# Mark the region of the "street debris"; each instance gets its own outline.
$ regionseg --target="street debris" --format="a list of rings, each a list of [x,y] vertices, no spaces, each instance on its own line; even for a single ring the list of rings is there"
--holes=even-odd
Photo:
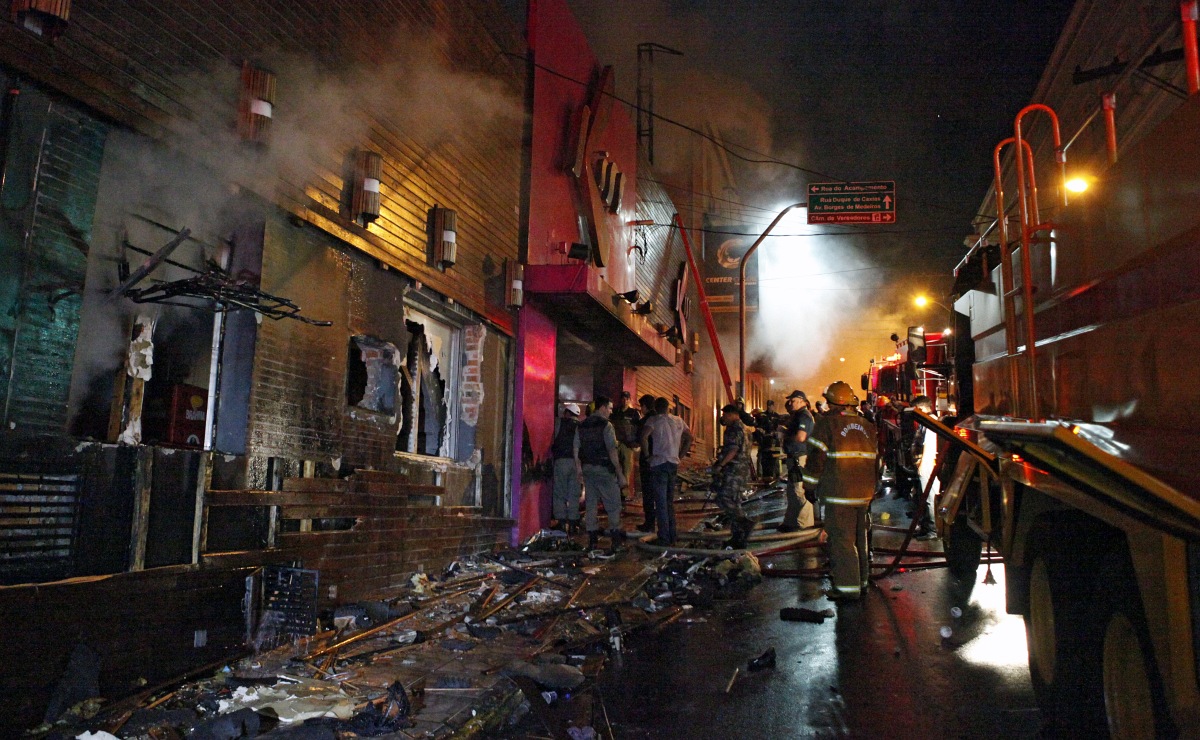
[[[56,712],[39,731],[42,736],[75,737],[87,732],[108,733],[117,738],[216,738],[329,739],[386,735],[400,737],[476,736],[497,731],[524,715],[537,719],[555,737],[591,738],[612,736],[602,698],[595,682],[611,655],[626,650],[635,636],[705,623],[702,611],[717,602],[744,598],[763,578],[759,559],[745,551],[706,555],[666,553],[656,558],[626,548],[605,559],[592,557],[573,539],[555,530],[542,530],[517,548],[462,558],[438,573],[414,573],[403,591],[388,599],[335,605],[323,611],[308,603],[316,617],[310,634],[295,634],[277,612],[264,608],[247,644],[256,652],[222,666],[206,678],[148,690],[134,700],[107,705],[95,689],[95,667],[86,652],[80,652],[64,681]],[[755,672],[775,665],[771,649],[749,663]]]
[[[750,660],[748,664],[748,671],[755,672],[775,668],[777,659],[776,651],[774,647],[770,647],[763,653],[757,657]]]
[[[830,608],[818,611],[802,607],[789,607],[780,609],[780,618],[782,621],[805,622],[820,624],[827,618],[833,618],[836,614],[834,610]]]

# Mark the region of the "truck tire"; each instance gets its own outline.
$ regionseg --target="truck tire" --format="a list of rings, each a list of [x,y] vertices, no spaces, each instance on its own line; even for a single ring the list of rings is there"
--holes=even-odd
[[[1102,667],[1103,625],[1097,625],[1096,602],[1090,569],[1068,554],[1067,548],[1057,548],[1036,555],[1030,570],[1029,607],[1025,619],[1028,642],[1031,681],[1044,717],[1044,730],[1049,737],[1106,738],[1101,671]]]
[[[969,526],[967,513],[963,510],[956,517],[950,528],[945,546],[945,550],[949,573],[961,584],[973,586],[976,578],[982,555],[983,542],[975,531]]]
[[[1101,569],[1108,583],[1100,608],[1104,629],[1102,641],[1102,679],[1104,706],[1107,725],[1112,737],[1133,740],[1177,736],[1172,728],[1164,697],[1165,693],[1154,656],[1143,608],[1131,562],[1126,550],[1122,549],[1105,559]]]

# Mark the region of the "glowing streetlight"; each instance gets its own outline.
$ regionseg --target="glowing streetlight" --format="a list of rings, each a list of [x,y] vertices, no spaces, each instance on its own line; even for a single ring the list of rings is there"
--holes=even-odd
[[[919,295],[914,298],[914,304],[919,308],[923,308],[931,304],[938,306],[947,311],[951,311],[948,307],[941,303],[931,299],[924,295]]]
[[[1088,179],[1078,176],[1070,179],[1065,182],[1065,186],[1067,190],[1073,193],[1082,193],[1088,190],[1089,184]]]

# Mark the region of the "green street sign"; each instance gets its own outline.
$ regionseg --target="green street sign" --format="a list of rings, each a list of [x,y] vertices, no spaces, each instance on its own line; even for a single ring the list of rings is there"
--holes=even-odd
[[[813,183],[808,186],[808,224],[895,224],[895,181],[867,181],[862,182]]]

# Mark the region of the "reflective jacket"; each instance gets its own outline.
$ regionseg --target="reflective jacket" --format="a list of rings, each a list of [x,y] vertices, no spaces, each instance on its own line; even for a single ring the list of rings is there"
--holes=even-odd
[[[869,505],[874,496],[877,450],[877,433],[874,425],[852,410],[819,417],[809,438],[809,451],[803,475],[805,489],[814,491],[823,502],[829,504]]]

